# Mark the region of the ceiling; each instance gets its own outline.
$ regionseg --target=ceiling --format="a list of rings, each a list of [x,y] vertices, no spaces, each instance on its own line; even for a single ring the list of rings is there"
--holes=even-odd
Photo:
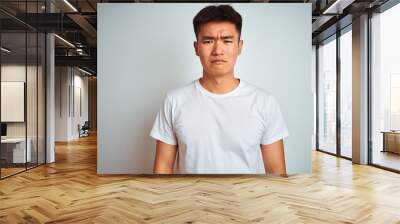
[[[123,1],[113,0],[47,0],[47,9],[46,6],[46,0],[33,0],[29,1],[13,0],[1,0],[0,5],[0,23],[2,32],[7,33],[4,38],[9,38],[5,41],[18,50],[18,46],[24,46],[25,39],[21,40],[22,34],[17,34],[26,30],[44,32],[55,32],[60,38],[55,38],[56,48],[56,65],[67,65],[84,67],[96,73],[97,39],[97,3],[114,2],[112,3],[129,2],[133,3],[144,2],[148,3],[185,2],[183,1],[161,1],[139,0],[127,0]],[[389,0],[281,0],[225,1],[212,1],[185,1],[188,2],[209,2],[207,3],[220,2],[232,3],[241,2],[247,2],[290,3],[312,3],[312,35],[314,44],[318,43],[324,39],[335,33],[337,29],[351,24],[352,17],[364,12],[378,7]],[[34,44],[29,44],[27,52],[33,51],[29,47],[35,47]],[[61,39],[67,40],[70,44],[67,43]]]

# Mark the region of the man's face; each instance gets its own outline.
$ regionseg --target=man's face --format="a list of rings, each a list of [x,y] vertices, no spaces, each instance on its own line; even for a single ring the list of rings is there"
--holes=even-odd
[[[202,64],[204,73],[215,77],[233,74],[237,57],[241,53],[241,49],[243,44],[242,40],[239,41],[239,34],[233,23],[227,22],[209,22],[201,25],[197,38],[197,42],[193,42],[197,57],[198,55]]]

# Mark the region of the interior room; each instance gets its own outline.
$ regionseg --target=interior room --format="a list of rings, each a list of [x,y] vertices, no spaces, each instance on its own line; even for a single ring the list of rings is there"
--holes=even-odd
[[[1,134],[0,155],[0,223],[318,223],[400,223],[400,105],[400,66],[398,62],[400,47],[400,2],[396,0],[237,0],[233,1],[103,0],[1,0],[0,5],[0,115]],[[213,66],[224,68],[229,65],[234,67],[221,83],[238,82],[236,89],[220,93],[206,84]],[[217,7],[228,4],[241,15],[239,30],[238,17],[218,16],[200,22],[196,29],[195,16],[208,6]],[[243,99],[237,107],[229,100],[254,95],[237,93],[252,84],[273,97],[248,104]],[[285,121],[289,132],[267,141],[265,135],[281,118]],[[222,148],[214,147],[213,139],[230,139]],[[194,84],[178,99],[179,88],[188,83]],[[204,103],[202,110],[182,110],[199,102]],[[182,114],[196,116],[191,121],[198,126],[188,126]],[[213,25],[227,28],[214,37]],[[250,167],[252,172],[236,169],[235,164]],[[248,134],[245,128],[250,126],[261,135]],[[154,127],[164,131],[166,135],[154,135]],[[230,52],[239,59],[228,64]],[[246,144],[256,148],[255,158],[249,156],[252,152]],[[201,144],[205,139],[213,143],[209,148]],[[221,35],[230,27],[234,35]],[[241,157],[246,162],[238,163],[231,158]],[[268,112],[261,115],[256,114],[269,106]],[[231,107],[216,107],[222,102]],[[206,158],[208,163],[201,164],[200,158]],[[190,96],[189,89],[198,92]],[[251,113],[236,113],[248,109]],[[232,128],[237,121],[239,129]],[[217,148],[226,154],[217,154]],[[218,112],[222,116],[210,116]]]

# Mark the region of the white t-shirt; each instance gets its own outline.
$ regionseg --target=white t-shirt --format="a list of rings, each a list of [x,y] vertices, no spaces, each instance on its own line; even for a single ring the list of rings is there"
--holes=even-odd
[[[272,95],[242,80],[236,88],[230,92],[223,94],[215,94],[208,91],[200,84],[198,79],[183,87],[169,92],[164,100],[164,104],[157,116],[153,127],[149,136],[171,145],[178,145],[178,154],[177,169],[178,173],[205,174],[236,174],[265,173],[260,144],[271,144],[288,136],[287,128],[278,104]]]

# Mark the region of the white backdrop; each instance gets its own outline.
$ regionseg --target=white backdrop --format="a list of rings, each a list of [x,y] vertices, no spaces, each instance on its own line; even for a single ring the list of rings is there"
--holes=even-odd
[[[151,173],[155,154],[155,141],[148,135],[167,91],[180,87],[200,77],[202,73],[201,64],[193,49],[194,34],[192,20],[198,11],[208,4],[166,4],[144,3],[123,4],[117,3],[98,4],[98,144],[98,174],[138,174]],[[291,136],[285,139],[285,154],[288,173],[311,173],[311,142],[313,127],[313,99],[311,83],[311,4],[284,4],[240,3],[231,5],[242,15],[243,21],[242,36],[244,47],[238,60],[235,74],[240,78],[267,90],[278,99]]]

